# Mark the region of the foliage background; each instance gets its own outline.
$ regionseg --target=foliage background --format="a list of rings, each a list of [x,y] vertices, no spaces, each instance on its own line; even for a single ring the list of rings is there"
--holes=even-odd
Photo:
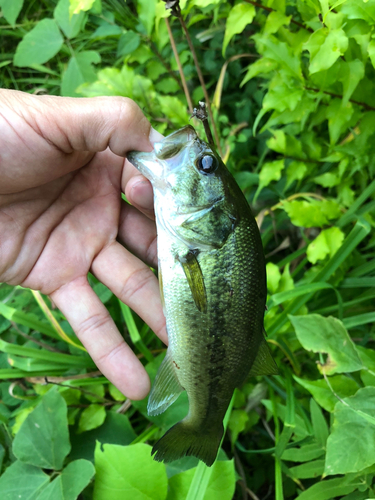
[[[182,397],[164,415],[147,417],[145,402],[130,402],[98,372],[61,313],[38,293],[0,284],[0,490],[2,499],[57,500],[125,498],[162,500],[250,498],[254,499],[359,500],[375,498],[375,371],[374,334],[375,262],[374,257],[375,39],[375,0],[269,0],[251,1],[185,0],[180,3],[211,101],[223,157],[253,207],[260,225],[267,263],[269,297],[265,325],[271,347],[280,368],[280,376],[251,379],[235,393],[227,433],[217,462],[210,470],[190,457],[165,466],[150,459],[150,445],[187,412],[187,399]],[[162,1],[78,0],[0,0],[0,86],[29,92],[71,96],[122,95],[133,98],[159,131],[166,134],[188,123],[189,113],[165,19],[169,15]],[[92,285],[153,379],[163,356],[163,347],[145,324],[93,277]],[[204,98],[192,55],[178,20],[168,18],[193,104]]]

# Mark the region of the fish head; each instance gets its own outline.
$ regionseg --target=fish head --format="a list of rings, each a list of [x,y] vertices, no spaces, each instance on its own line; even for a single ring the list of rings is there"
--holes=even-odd
[[[133,151],[128,153],[127,158],[143,175],[151,181],[154,189],[156,216],[160,223],[167,224],[171,231],[191,247],[203,244],[203,240],[207,241],[207,233],[212,239],[206,245],[219,247],[228,235],[229,230],[233,228],[233,222],[236,217],[236,212],[233,193],[233,179],[216,151],[199,138],[194,128],[188,125],[166,137],[161,141],[154,144],[154,151],[145,153]],[[213,225],[218,229],[213,232]]]
[[[162,195],[174,201],[173,205],[179,206],[181,210],[196,206],[205,206],[225,196],[225,188],[222,177],[227,171],[218,154],[205,142],[199,139],[193,127],[189,125],[165,137],[161,142],[154,143],[154,150],[148,153],[133,151],[128,153],[127,158],[143,175],[151,181],[155,191],[159,191]]]

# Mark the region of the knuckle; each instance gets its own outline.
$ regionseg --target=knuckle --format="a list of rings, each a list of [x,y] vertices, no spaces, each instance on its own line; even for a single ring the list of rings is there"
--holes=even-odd
[[[96,361],[99,363],[102,363],[110,360],[113,358],[123,350],[126,346],[125,342],[122,339],[121,341],[118,345],[99,355]]]
[[[140,268],[134,271],[127,279],[124,284],[120,293],[121,300],[122,300],[126,303],[131,300],[131,298],[138,294],[143,292],[148,286],[154,278],[153,274],[149,268],[145,267],[146,268]]]
[[[109,315],[100,313],[101,314],[95,314],[89,317],[79,324],[77,331],[78,336],[85,336],[96,330],[101,328],[111,322],[111,318]]]

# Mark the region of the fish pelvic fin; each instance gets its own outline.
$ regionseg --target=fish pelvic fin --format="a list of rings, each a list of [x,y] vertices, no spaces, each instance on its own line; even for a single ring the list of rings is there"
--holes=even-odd
[[[169,348],[165,357],[157,373],[149,398],[147,407],[148,415],[155,416],[164,412],[178,397],[183,390],[178,379],[170,352]]]
[[[185,419],[175,425],[165,433],[160,440],[156,442],[152,449],[152,453],[154,460],[161,462],[170,462],[181,458],[184,456],[192,456],[196,457],[202,461],[208,466],[212,466],[215,461],[220,445],[224,430],[222,422],[214,426],[194,426],[189,420],[187,416]]]

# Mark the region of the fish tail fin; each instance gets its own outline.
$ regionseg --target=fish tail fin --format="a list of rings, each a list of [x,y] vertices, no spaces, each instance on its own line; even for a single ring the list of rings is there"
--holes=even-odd
[[[222,423],[216,424],[213,426],[195,426],[191,423],[190,419],[186,418],[169,429],[153,447],[152,454],[156,453],[154,459],[160,462],[170,462],[178,459],[184,456],[194,456],[206,463],[207,466],[212,466],[216,458],[224,430]]]

